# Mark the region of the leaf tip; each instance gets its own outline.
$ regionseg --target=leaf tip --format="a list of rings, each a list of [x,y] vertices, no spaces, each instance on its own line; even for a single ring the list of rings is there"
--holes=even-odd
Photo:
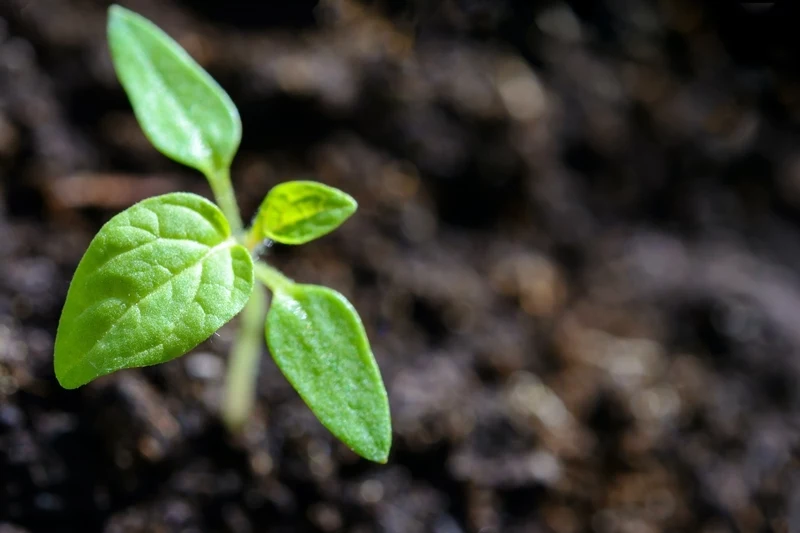
[[[54,368],[55,377],[59,384],[63,389],[70,390],[76,389],[85,384],[86,383],[74,379],[71,372],[62,369],[58,362],[60,360],[56,354]]]
[[[386,464],[389,458],[391,445],[391,439],[380,443],[375,443],[375,446],[368,449],[354,449],[355,452],[362,457],[370,461],[381,464]]]
[[[342,193],[345,197],[347,204],[347,210],[345,220],[354,214],[358,210],[358,205],[357,201],[353,197],[346,193]]]
[[[386,464],[388,461],[392,444],[392,435],[391,416],[389,412],[388,397],[382,406],[377,406],[377,412],[372,413],[378,416],[371,423],[363,427],[366,434],[363,439],[345,441],[358,455],[370,461],[381,464]]]
[[[388,461],[391,449],[392,439],[391,422],[390,422],[387,414],[387,422],[380,439],[376,439],[375,447],[371,456],[367,458],[374,462],[381,464],[386,464]]]
[[[62,378],[57,374],[56,373],[56,378],[59,384],[63,389],[68,390],[73,390],[78,388],[83,384],[76,384],[68,381]]]
[[[318,187],[321,187],[328,191],[332,194],[336,196],[338,200],[342,202],[340,208],[343,212],[343,216],[340,224],[347,220],[351,215],[355,213],[358,207],[358,203],[355,198],[343,190],[317,182],[306,182]]]
[[[123,18],[128,17],[134,14],[132,11],[117,4],[111,4],[108,9],[108,19],[110,23],[113,20],[118,20]]]
[[[382,464],[387,464],[389,456],[389,449],[385,449],[387,450],[381,452],[380,455],[375,456],[372,460],[377,463]]]
[[[123,32],[125,27],[137,16],[136,13],[117,4],[112,4],[108,9],[108,13],[106,30],[112,52],[112,58],[114,55],[114,50],[113,41],[116,36]]]

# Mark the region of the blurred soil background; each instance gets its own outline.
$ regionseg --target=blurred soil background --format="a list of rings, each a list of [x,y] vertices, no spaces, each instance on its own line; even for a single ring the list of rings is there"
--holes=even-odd
[[[338,232],[301,248],[273,247],[268,258],[297,280],[331,285],[350,297],[364,319],[390,394],[396,435],[390,462],[383,466],[366,463],[330,438],[264,354],[256,411],[242,436],[231,437],[216,420],[227,354],[234,330],[229,326],[190,354],[160,367],[114,374],[73,392],[59,389],[52,372],[52,340],[69,280],[91,237],[109,217],[146,196],[179,190],[210,194],[202,177],[154,152],[141,133],[111,67],[105,40],[106,0],[0,0],[0,532],[355,532],[517,533],[800,532],[800,56],[800,8],[792,1],[751,4],[686,0],[299,0],[283,2],[236,0],[130,0],[122,3],[161,25],[219,80],[240,107],[245,133],[233,176],[245,215],[249,217],[270,187],[286,179],[313,178],[354,194],[362,208]]]

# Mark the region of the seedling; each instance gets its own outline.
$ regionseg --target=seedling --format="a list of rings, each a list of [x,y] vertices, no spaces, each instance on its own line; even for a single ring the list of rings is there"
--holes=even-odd
[[[227,93],[171,38],[147,19],[119,6],[111,6],[108,19],[108,39],[116,73],[131,102],[136,118],[157,151],[199,171],[208,179],[217,204],[191,193],[172,193],[149,198],[112,217],[92,240],[73,277],[59,323],[54,350],[55,375],[63,388],[74,389],[115,371],[163,363],[189,352],[241,312],[241,326],[231,354],[222,417],[232,429],[245,423],[252,406],[262,334],[278,367],[324,426],[354,451],[369,460],[385,463],[391,446],[391,424],[387,395],[359,315],[343,295],[327,287],[296,283],[260,258],[261,245],[268,240],[290,245],[305,244],[334,230],[356,211],[356,201],[340,190],[311,181],[290,181],[274,187],[264,199],[250,228],[244,229],[228,172],[242,136],[239,113]],[[268,307],[266,288],[273,294]]]

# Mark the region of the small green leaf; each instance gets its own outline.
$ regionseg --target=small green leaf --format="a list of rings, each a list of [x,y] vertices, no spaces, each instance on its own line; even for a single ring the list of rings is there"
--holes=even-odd
[[[171,193],[142,201],[112,218],[96,235],[78,266],[70,286],[59,324],[55,344],[55,374],[62,386],[69,389],[76,388],[100,376],[122,369],[158,364],[182,355],[210,336],[244,307],[253,289],[253,263],[247,250],[232,238],[228,223],[219,209],[206,199],[190,193]]]
[[[386,462],[391,444],[391,426],[388,398],[362,323],[356,311],[343,295],[331,289],[314,285],[293,284],[275,291],[266,322],[266,338],[271,354],[284,375],[319,419],[332,433],[360,455],[370,460],[382,463]]]
[[[303,244],[329,233],[339,226],[357,210],[357,203],[351,196],[335,188],[314,181],[290,181],[278,185],[271,189],[259,209],[254,226],[254,231],[259,233],[256,238],[268,238],[283,244]]]
[[[225,91],[174,40],[147,19],[127,9],[114,5],[110,7],[107,32],[110,49],[117,75],[131,102],[136,116],[146,135],[155,147],[166,156],[211,176],[228,168],[238,148],[241,137],[241,123],[237,109]]]

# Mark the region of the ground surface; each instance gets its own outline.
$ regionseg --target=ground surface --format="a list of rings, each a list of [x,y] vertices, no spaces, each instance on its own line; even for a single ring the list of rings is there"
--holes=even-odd
[[[360,2],[341,0],[283,2],[134,0],[123,3],[151,18],[177,38],[231,93],[243,116],[244,141],[233,172],[243,209],[249,216],[272,184],[309,176],[353,193],[362,208],[340,231],[304,248],[271,250],[271,260],[297,280],[329,284],[352,298],[366,324],[391,397],[396,440],[388,466],[367,464],[330,439],[265,356],[260,375],[257,410],[242,436],[230,437],[215,418],[232,327],[183,358],[157,368],[119,373],[72,392],[59,389],[52,374],[52,341],[69,278],[95,230],[114,213],[143,197],[177,189],[209,194],[202,178],[154,153],[141,135],[111,68],[104,40],[105,1],[95,0],[0,0],[0,296],[0,532],[333,532],[788,532],[800,525],[800,393],[800,92],[795,15],[787,2],[760,9],[687,1],[604,0],[567,2],[476,0]]]

